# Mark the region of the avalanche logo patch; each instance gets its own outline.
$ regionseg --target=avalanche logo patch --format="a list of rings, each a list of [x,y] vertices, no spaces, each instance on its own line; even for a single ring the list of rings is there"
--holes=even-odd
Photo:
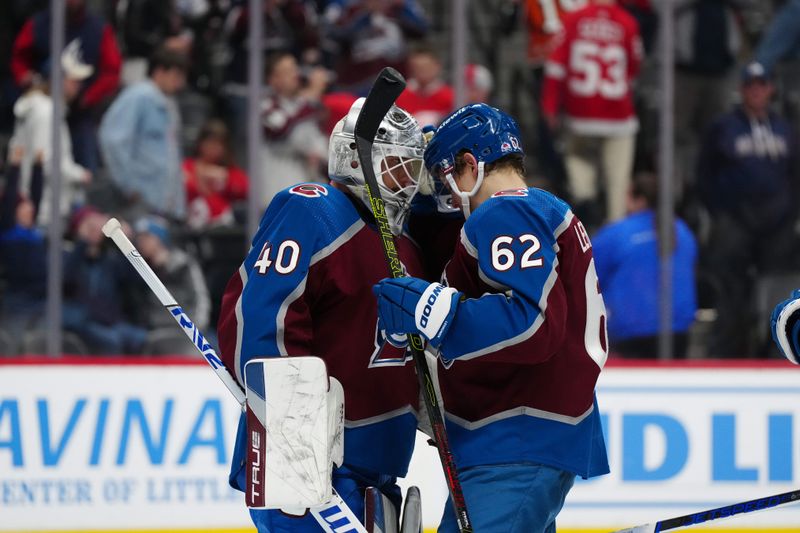
[[[316,198],[328,195],[328,191],[323,185],[306,183],[298,185],[289,190],[290,193],[311,198]]]
[[[507,142],[503,142],[501,145],[501,152],[506,153],[506,152],[510,152],[512,149],[512,148],[511,144]]]

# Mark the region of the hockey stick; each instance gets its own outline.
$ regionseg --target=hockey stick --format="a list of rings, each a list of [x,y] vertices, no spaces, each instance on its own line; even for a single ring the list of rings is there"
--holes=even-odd
[[[747,513],[772,508],[784,504],[800,501],[800,489],[789,492],[768,496],[682,516],[659,521],[654,524],[646,524],[616,531],[613,533],[655,533],[682,528]]]
[[[406,85],[402,75],[394,69],[388,67],[383,69],[374,83],[364,103],[357,120],[354,131],[358,154],[365,180],[371,208],[381,239],[383,251],[392,277],[396,278],[405,276],[399,258],[372,162],[372,152],[374,140],[381,122]],[[472,527],[447,436],[445,426],[436,395],[432,376],[425,357],[422,339],[418,334],[409,334],[408,338],[426,406],[443,469],[461,533],[472,533]]]
[[[123,231],[119,222],[116,218],[110,218],[101,229],[107,238],[111,238],[162,304],[167,309],[190,340],[243,408],[245,404],[245,392],[227,370],[223,363],[215,351],[179,305],[175,299],[153,271]]]
[[[173,317],[184,332],[244,410],[246,409],[246,396],[244,390],[228,371],[215,351],[179,305],[174,298],[123,231],[119,222],[115,217],[107,221],[102,230],[106,237],[111,238],[147,285]],[[328,503],[309,509],[310,513],[320,526],[324,532],[351,531],[358,533],[366,533],[366,530],[349,507],[334,489],[333,498]]]

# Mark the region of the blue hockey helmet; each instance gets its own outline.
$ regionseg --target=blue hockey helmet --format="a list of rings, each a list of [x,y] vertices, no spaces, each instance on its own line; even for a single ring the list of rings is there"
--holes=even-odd
[[[500,110],[482,103],[468,105],[453,112],[441,124],[426,147],[424,155],[425,164],[432,176],[448,183],[452,192],[459,196],[465,216],[469,216],[469,198],[476,194],[481,185],[484,175],[484,165],[495,161],[507,155],[515,153],[525,155],[521,146],[519,128],[514,119]],[[475,187],[470,191],[460,191],[453,178],[456,155],[465,150],[470,152],[478,162],[478,177]]]

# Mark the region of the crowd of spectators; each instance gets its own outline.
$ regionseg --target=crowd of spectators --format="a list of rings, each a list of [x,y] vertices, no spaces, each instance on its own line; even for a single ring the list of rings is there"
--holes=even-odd
[[[0,153],[4,153],[0,185],[0,330],[15,333],[0,353],[29,353],[46,327],[47,231],[52,169],[58,163],[62,178],[60,215],[65,236],[63,326],[73,351],[89,354],[191,353],[188,345],[121,255],[107,245],[100,229],[109,216],[117,216],[142,253],[199,326],[213,330],[224,285],[247,249],[245,227],[249,191],[258,191],[257,205],[266,206],[274,193],[295,182],[325,180],[327,141],[332,127],[385,65],[404,72],[409,85],[398,101],[423,124],[435,124],[455,107],[452,71],[436,43],[442,41],[442,26],[431,23],[426,0],[263,0],[264,35],[259,47],[264,59],[259,156],[264,171],[257,188],[245,174],[249,8],[246,0],[66,0],[65,48],[59,58],[51,58],[49,1],[5,1],[0,9]],[[749,0],[680,0],[676,2],[675,197],[679,218],[672,234],[676,353],[685,357],[695,310],[712,306],[717,314],[701,355],[723,357],[761,355],[752,323],[756,281],[776,271],[799,272],[797,222],[797,109],[776,89],[800,56],[800,0],[774,0],[764,19],[771,22],[755,32],[745,24]],[[658,225],[654,213],[657,128],[647,99],[655,84],[643,74],[658,58],[658,14],[651,0],[500,0],[522,8],[518,25],[528,31],[529,94],[535,113],[521,117],[532,183],[547,185],[568,200],[597,240],[595,255],[608,306],[612,348],[624,356],[655,356],[658,297]],[[462,73],[467,101],[494,102],[502,73],[472,62]],[[61,68],[65,111],[61,124],[52,124],[51,69]],[[53,162],[50,135],[53,127],[61,128],[60,162]]]

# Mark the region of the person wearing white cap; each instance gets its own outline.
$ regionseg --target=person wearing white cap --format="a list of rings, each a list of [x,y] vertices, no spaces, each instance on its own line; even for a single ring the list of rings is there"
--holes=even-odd
[[[48,84],[44,78],[36,78],[27,92],[18,99],[14,106],[15,126],[10,145],[12,149],[18,147],[25,151],[20,171],[21,194],[29,195],[32,168],[35,160],[40,157],[44,160],[45,180],[42,207],[39,218],[40,223],[46,223],[49,219],[50,178],[53,166],[51,136],[52,127],[53,103]],[[82,187],[89,183],[92,177],[91,173],[85,168],[76,163],[73,157],[71,138],[64,118],[60,120],[61,134],[61,147],[60,168],[64,185],[62,189],[60,211],[62,216],[67,216],[74,203],[81,203]],[[63,72],[63,93],[67,104],[78,96],[82,82],[93,74],[93,67],[83,62],[81,52],[81,42],[76,38],[66,46],[60,57],[60,66]]]

